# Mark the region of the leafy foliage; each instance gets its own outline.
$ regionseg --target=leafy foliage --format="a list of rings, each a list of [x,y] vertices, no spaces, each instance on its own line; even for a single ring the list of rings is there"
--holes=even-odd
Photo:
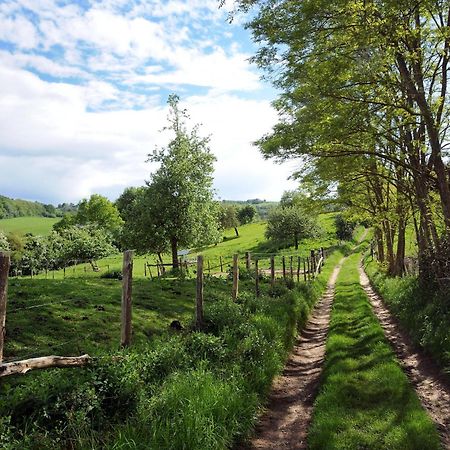
[[[9,251],[10,249],[9,241],[8,240],[5,234],[0,231],[0,251]]]
[[[293,245],[298,249],[299,240],[308,237],[314,237],[318,232],[318,227],[316,218],[308,214],[298,206],[281,206],[271,211],[269,215],[266,233],[266,237],[278,243],[282,246],[288,246]]]
[[[237,215],[238,213],[238,218],[240,223],[243,224],[247,224],[252,222],[256,216],[257,212],[255,207],[252,205],[248,205],[239,209]]]

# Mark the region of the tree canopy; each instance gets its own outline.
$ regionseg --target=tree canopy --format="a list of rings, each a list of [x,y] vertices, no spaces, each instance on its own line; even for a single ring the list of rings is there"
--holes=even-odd
[[[417,239],[421,266],[427,273],[431,263],[437,277],[449,277],[450,257],[446,249],[450,238],[450,171],[448,165],[448,135],[450,112],[448,93],[448,77],[450,53],[450,3],[441,1],[403,0],[364,1],[358,0],[305,1],[243,0],[237,2],[239,10],[253,11],[248,26],[260,48],[253,60],[262,68],[281,93],[274,105],[279,113],[279,121],[272,131],[258,141],[265,156],[280,159],[303,157],[304,166],[296,175],[305,182],[310,182],[324,191],[337,192],[343,205],[370,220],[375,229],[379,256],[386,260],[391,274],[402,274],[405,249],[405,232],[408,221],[413,223]]]

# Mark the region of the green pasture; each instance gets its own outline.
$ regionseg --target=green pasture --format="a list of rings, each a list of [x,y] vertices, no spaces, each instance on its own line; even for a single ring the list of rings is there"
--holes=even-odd
[[[7,234],[8,233],[14,233],[22,236],[28,233],[32,233],[34,235],[46,235],[50,233],[54,224],[58,222],[60,218],[32,217],[16,217],[18,218],[0,219],[0,230]]]

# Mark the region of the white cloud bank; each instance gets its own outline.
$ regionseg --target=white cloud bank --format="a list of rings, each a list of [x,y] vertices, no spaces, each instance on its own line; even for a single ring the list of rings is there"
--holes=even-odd
[[[229,42],[230,32],[224,25],[224,12],[218,12],[215,1],[204,0],[136,2],[119,0],[98,1],[87,11],[73,3],[62,5],[54,0],[13,0],[0,6],[0,194],[51,202],[76,201],[97,191],[115,199],[127,185],[142,185],[153,167],[145,162],[147,154],[168,139],[160,133],[166,118],[165,96],[168,91],[181,92],[182,102],[189,110],[193,123],[202,123],[202,132],[212,135],[211,147],[217,158],[215,180],[218,195],[225,199],[267,198],[277,200],[285,189],[294,187],[296,183],[285,181],[294,168],[265,161],[251,143],[269,130],[277,119],[268,99],[255,99],[262,86],[239,42]],[[23,13],[32,11],[33,22]],[[244,93],[253,92],[252,101]],[[205,20],[212,29],[205,30]],[[2,48],[1,41],[8,43]]]

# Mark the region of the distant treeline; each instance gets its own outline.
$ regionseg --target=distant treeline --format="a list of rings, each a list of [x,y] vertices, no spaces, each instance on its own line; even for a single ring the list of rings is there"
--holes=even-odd
[[[50,204],[46,204],[18,199],[13,199],[0,195],[0,219],[5,219],[9,218],[30,216],[51,217],[61,217],[67,212],[76,210],[76,205],[65,203],[61,204],[56,207]]]
[[[243,201],[237,200],[222,200],[222,203],[228,205],[234,205],[240,207],[244,205],[250,204],[250,205],[254,206],[261,220],[266,220],[268,216],[270,210],[278,205],[278,202],[268,201],[256,198],[257,199],[251,199]]]

